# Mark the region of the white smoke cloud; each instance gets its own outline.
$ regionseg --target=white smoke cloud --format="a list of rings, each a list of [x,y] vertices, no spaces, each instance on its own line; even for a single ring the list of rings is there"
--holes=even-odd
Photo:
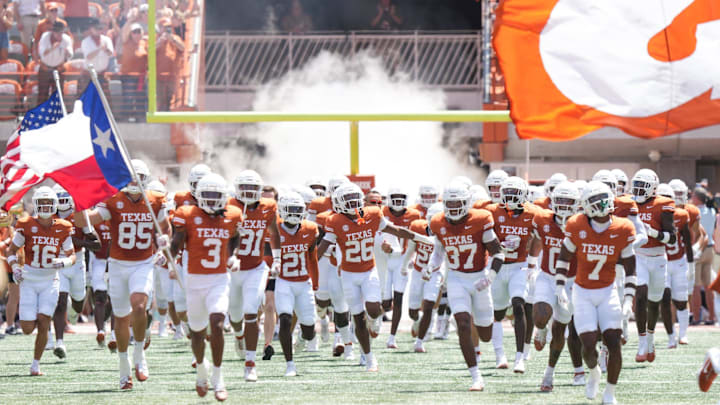
[[[350,59],[334,54],[323,52],[299,70],[292,72],[260,89],[256,94],[252,109],[258,111],[312,112],[420,112],[446,109],[443,91],[425,88],[401,75],[390,75],[382,65],[382,61],[363,52]],[[311,175],[327,178],[336,174],[348,174],[350,165],[349,122],[289,122],[285,123],[264,123],[242,128],[244,135],[267,145],[267,156],[259,160],[235,149],[217,148],[213,151],[219,158],[212,163],[218,163],[229,180],[243,168],[252,167],[259,171],[267,184],[282,185],[303,184]],[[380,187],[403,186],[413,195],[419,185],[428,183],[441,187],[452,177],[463,174],[480,182],[481,170],[465,163],[463,156],[457,156],[441,146],[443,129],[441,122],[360,122],[360,174],[374,174]],[[247,162],[242,167],[238,167],[238,162]]]

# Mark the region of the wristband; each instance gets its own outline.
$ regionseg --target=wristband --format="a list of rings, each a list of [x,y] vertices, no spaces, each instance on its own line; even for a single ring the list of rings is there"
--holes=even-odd
[[[671,235],[671,233],[669,232],[664,232],[664,231],[659,233],[659,239],[662,243],[666,244],[670,241]]]
[[[625,282],[626,284],[630,284],[637,285],[637,278],[634,274],[633,276],[628,276],[625,278]]]
[[[492,256],[493,259],[496,259],[504,263],[505,259],[505,255],[501,252],[499,252]]]
[[[537,266],[538,262],[538,256],[528,256],[527,262],[529,266]]]
[[[560,284],[561,281],[563,285],[564,284],[565,284],[567,280],[567,279],[566,275],[558,273],[555,276],[555,280],[557,284]]]
[[[273,260],[280,260],[281,254],[281,249],[272,249],[272,254]]]
[[[7,263],[9,264],[13,263],[11,262],[17,263],[17,259],[16,255],[11,255],[7,257]]]
[[[624,295],[627,296],[634,297],[636,292],[636,288],[635,287],[631,287],[625,286],[624,289]]]
[[[569,264],[567,261],[557,260],[555,267],[557,269],[563,269],[567,271],[569,268]]]

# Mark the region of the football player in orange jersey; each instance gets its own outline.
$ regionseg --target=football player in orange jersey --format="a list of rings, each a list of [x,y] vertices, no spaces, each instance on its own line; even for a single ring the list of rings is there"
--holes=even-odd
[[[326,233],[318,248],[318,256],[322,256],[334,242],[340,249],[342,260],[340,265],[343,290],[355,322],[355,332],[364,352],[368,371],[378,371],[377,361],[371,352],[370,337],[367,324],[371,327],[370,333],[375,336],[379,333],[382,311],[380,300],[380,282],[375,264],[373,250],[376,233],[380,231],[388,233],[402,239],[411,239],[417,241],[429,241],[427,237],[396,226],[386,219],[378,207],[364,207],[363,191],[354,183],[346,183],[335,189],[335,197],[340,213],[331,215],[326,222]],[[366,321],[365,310],[370,318]]]
[[[228,398],[222,375],[221,368],[224,345],[223,326],[229,303],[229,277],[227,269],[239,266],[238,260],[231,254],[238,245],[239,237],[238,228],[243,219],[240,209],[227,205],[228,195],[228,188],[224,179],[218,174],[207,174],[198,181],[195,192],[198,205],[188,205],[179,207],[173,218],[173,236],[170,251],[171,257],[175,257],[183,246],[187,254],[187,269],[185,290],[188,307],[188,323],[191,331],[193,352],[197,362],[196,392],[201,397],[206,396],[210,383],[213,387],[215,398],[221,402]],[[208,374],[209,362],[204,358],[205,350],[206,332],[209,323],[210,329],[210,339],[213,367],[211,376],[208,384]],[[162,264],[167,260],[163,252],[159,252],[155,263]]]
[[[562,173],[553,173],[545,182],[543,186],[543,190],[545,196],[537,199],[533,200],[534,205],[538,206],[544,209],[551,209],[551,198],[554,188],[559,184],[567,180],[567,176]]]
[[[29,336],[37,327],[37,335],[35,340],[33,361],[30,370],[30,376],[39,376],[44,374],[39,370],[39,362],[45,349],[52,315],[58,302],[59,288],[58,270],[72,267],[76,260],[71,236],[73,225],[68,221],[55,217],[57,211],[58,199],[56,193],[46,185],[35,189],[32,199],[36,216],[26,217],[18,220],[12,242],[8,250],[7,264],[12,268],[14,278],[20,286],[19,314],[23,333]],[[20,264],[16,255],[22,247],[25,260],[24,266]]]
[[[155,234],[155,241],[159,249],[168,248],[170,227],[165,206],[165,199],[161,194],[151,191],[144,191],[152,209],[152,214],[145,203],[142,193],[150,174],[149,168],[142,160],[133,159],[131,163],[138,179],[132,181],[121,191],[107,200],[97,205],[96,209],[89,211],[88,216],[93,226],[109,220],[112,243],[108,262],[109,292],[115,317],[115,328],[119,357],[120,388],[124,390],[132,389],[131,366],[127,351],[130,339],[130,325],[132,320],[133,336],[137,342],[144,342],[147,325],[147,307],[152,288],[153,256],[153,213],[158,220],[163,234]],[[150,378],[143,344],[134,345],[133,362],[137,379],[142,382]],[[78,211],[75,215],[76,227],[85,227],[84,215]]]
[[[629,219],[635,227],[636,234],[635,237],[634,247],[639,247],[643,245],[647,242],[647,235],[644,224],[638,217],[638,208],[636,203],[629,195],[622,195],[615,191],[619,189],[618,181],[614,174],[608,170],[600,170],[594,174],[592,180],[599,181],[607,185],[615,195],[613,215],[620,217]],[[616,271],[616,280],[615,284],[618,291],[618,295],[622,295],[625,283],[625,277],[623,268],[619,267]],[[629,336],[629,318],[623,318],[623,345],[626,344]],[[601,351],[600,359],[601,368],[604,372],[606,368],[607,349],[603,343]]]
[[[56,340],[53,352],[55,356],[61,359],[66,358],[66,348],[63,341],[64,334],[68,318],[74,322],[84,306],[86,291],[85,247],[94,252],[101,246],[98,236],[93,232],[83,233],[73,227],[72,239],[76,256],[76,263],[71,267],[61,269],[58,273],[60,284],[58,303],[53,318]],[[74,223],[72,216],[74,209],[73,199],[64,188],[57,184],[53,188],[58,198],[57,217]],[[68,295],[71,300],[71,312],[68,316]]]
[[[492,334],[493,306],[490,288],[504,260],[500,244],[493,229],[493,218],[489,211],[470,209],[471,194],[467,187],[458,183],[451,183],[443,191],[443,212],[433,216],[430,222],[430,230],[435,237],[433,251],[428,266],[431,272],[437,271],[445,260],[448,270],[447,281],[448,301],[456,321],[459,341],[461,350],[472,379],[471,391],[483,391],[484,383],[477,367],[476,349],[473,344],[471,329],[473,323],[480,339],[485,342],[490,341]],[[492,256],[492,262],[486,270],[487,255]]]
[[[583,344],[583,358],[590,371],[586,386],[586,398],[593,399],[597,396],[601,375],[596,347],[599,329],[608,348],[607,383],[603,395],[603,404],[615,404],[615,389],[622,366],[621,339],[622,317],[630,314],[636,289],[635,262],[633,243],[635,235],[634,227],[628,219],[612,216],[614,195],[608,186],[598,181],[590,181],[582,196],[583,214],[577,214],[570,218],[565,226],[565,236],[555,268],[556,292],[558,305],[568,311],[570,303],[566,288],[570,263],[573,259],[577,260],[577,272],[572,290],[572,301],[575,327]],[[616,264],[625,267],[626,283],[622,305],[614,285]]]
[[[488,174],[485,181],[485,185],[490,199],[477,201],[473,206],[473,208],[480,209],[485,207],[490,204],[499,204],[501,201],[500,188],[503,182],[508,178],[508,174],[502,170],[494,170]]]
[[[95,227],[100,239],[101,247],[96,252],[90,251],[89,258],[89,269],[94,299],[94,307],[93,311],[95,324],[97,329],[96,340],[100,347],[104,347],[105,337],[106,337],[105,324],[108,319],[110,312],[110,304],[107,292],[107,283],[105,278],[107,267],[107,261],[111,240],[110,228],[108,222],[104,222]],[[112,338],[114,341],[114,328],[111,332]]]
[[[383,309],[387,312],[392,310],[392,317],[390,334],[388,338],[386,346],[391,349],[398,349],[395,338],[402,314],[402,307],[403,297],[408,281],[408,274],[407,267],[403,267],[403,258],[406,248],[406,244],[399,242],[393,235],[387,235],[387,239],[391,239],[389,245],[395,245],[391,249],[383,251],[387,258],[387,269],[384,286],[382,286],[382,300]],[[383,216],[397,227],[408,229],[412,221],[422,218],[420,212],[412,208],[408,208],[409,194],[399,187],[393,187],[388,189],[388,205],[383,208]]]
[[[529,253],[531,258],[539,256],[542,251],[541,271],[537,277],[534,292],[533,319],[537,330],[534,340],[536,349],[540,351],[545,346],[548,332],[547,325],[552,316],[552,336],[548,364],[540,388],[545,393],[553,390],[554,375],[555,367],[565,344],[565,330],[569,325],[568,347],[575,370],[572,385],[585,385],[585,378],[581,353],[581,345],[572,320],[572,302],[567,310],[558,304],[556,295],[555,268],[564,238],[564,226],[568,219],[577,212],[581,196],[576,186],[568,181],[556,185],[551,196],[551,210],[541,210],[533,217],[533,234],[542,243],[533,246],[534,250]],[[565,285],[566,292],[570,297],[576,271],[576,261],[572,261]]]
[[[689,215],[689,229],[691,234],[693,255],[694,261],[699,260],[708,242],[707,234],[704,228],[700,224],[700,212],[698,207],[688,202],[688,188],[682,180],[678,179],[673,179],[668,183],[674,192],[674,197],[676,208],[681,208],[687,211]],[[679,326],[678,337],[678,343],[684,345],[689,343],[686,334],[689,323],[689,311],[686,305],[683,309],[677,308],[677,317]],[[693,296],[693,288],[695,281],[695,274],[694,269],[688,275],[689,288],[688,291],[688,297]]]
[[[412,205],[411,208],[418,210],[424,219],[427,215],[427,209],[438,201],[439,194],[438,190],[435,186],[426,184],[420,186],[418,192],[418,202]]]
[[[315,217],[322,212],[330,211],[332,208],[332,200],[331,198],[335,190],[341,185],[350,181],[345,176],[340,175],[329,178],[328,185],[328,194],[317,198],[312,202],[308,208],[308,220],[315,221]]]
[[[674,214],[674,224],[678,232],[677,242],[665,246],[667,258],[667,275],[664,295],[670,293],[672,301],[678,312],[678,319],[680,319],[681,311],[687,310],[688,282],[694,272],[694,258],[692,246],[692,238],[689,225],[690,215],[685,209],[676,207]],[[663,300],[661,307],[664,326],[668,334],[668,349],[676,348],[678,343],[678,336],[674,332],[674,325],[670,303]],[[669,184],[660,183],[655,194],[675,200],[674,191]],[[685,329],[682,334],[685,335],[687,324],[685,324]],[[681,327],[684,321],[679,320]]]
[[[258,314],[267,283],[269,269],[263,258],[266,237],[270,238],[273,259],[271,268],[280,268],[280,243],[277,228],[277,204],[272,198],[262,198],[263,182],[259,174],[252,170],[243,170],[234,181],[235,196],[229,200],[228,204],[239,208],[244,212],[239,245],[234,254],[241,262],[236,271],[231,272],[230,301],[229,308],[230,322],[235,332],[236,342],[236,351],[240,354],[243,341],[245,349],[245,380],[249,382],[257,382],[257,374],[255,364],[256,352],[259,335]],[[245,332],[242,331],[244,318]]]
[[[611,172],[617,181],[617,186],[615,192],[616,196],[622,196],[627,194],[628,192],[627,190],[628,178],[624,171],[616,168],[611,170]]]
[[[8,281],[6,308],[5,319],[6,317],[6,324],[5,335],[16,335],[21,333],[20,328],[16,327],[15,322],[15,318],[17,314],[19,299],[19,284],[14,280],[12,269],[7,263],[8,250],[15,232],[14,227],[16,220],[16,215],[12,213],[12,209],[8,212],[0,209],[0,267],[0,271],[4,271],[7,273]]]
[[[660,196],[656,196],[656,188],[659,183],[657,175],[651,169],[641,169],[633,177],[631,183],[631,190],[638,207],[640,219],[645,225],[649,241],[636,249],[638,287],[635,308],[636,323],[639,335],[638,351],[636,357],[636,362],[654,361],[655,357],[654,338],[654,330],[658,319],[661,300],[668,306],[671,299],[670,291],[665,292],[665,284],[667,269],[667,259],[665,253],[665,245],[673,245],[677,239],[675,233],[673,216],[675,208],[674,200]]]
[[[314,191],[315,197],[319,198],[327,196],[328,188],[324,181],[318,177],[313,177],[306,182],[305,185]]]
[[[532,220],[536,208],[526,201],[527,184],[523,179],[514,176],[506,179],[500,189],[501,203],[488,205],[486,209],[492,213],[494,221],[494,231],[500,241],[504,254],[504,263],[492,287],[493,305],[495,316],[492,339],[496,357],[496,368],[507,368],[507,363],[502,344],[502,321],[506,314],[507,308],[512,304],[516,345],[516,355],[513,371],[517,373],[524,373],[524,362],[530,351],[530,344],[525,342],[532,339],[532,308],[527,302],[527,280],[529,276],[527,252],[531,248],[532,234]]]
[[[407,268],[411,272],[408,304],[409,308],[409,315],[413,322],[411,333],[416,339],[414,351],[418,353],[424,353],[425,349],[423,344],[432,320],[432,311],[443,283],[444,273],[441,269],[431,269],[428,265],[434,245],[409,241],[402,267]],[[410,224],[409,230],[430,236],[429,225],[433,216],[444,211],[441,203],[432,204],[427,210],[426,218],[415,220]],[[422,318],[418,315],[422,308]]]
[[[296,313],[300,326],[302,339],[310,342],[309,347],[317,347],[317,336],[315,332],[315,301],[313,291],[317,289],[318,281],[318,265],[315,247],[319,232],[316,223],[304,219],[306,214],[306,206],[302,197],[293,191],[280,196],[278,203],[278,208],[282,222],[279,226],[282,254],[282,266],[276,282],[275,295],[276,306],[280,325],[279,336],[286,361],[286,377],[293,377],[298,374],[293,360],[292,333],[292,314]]]

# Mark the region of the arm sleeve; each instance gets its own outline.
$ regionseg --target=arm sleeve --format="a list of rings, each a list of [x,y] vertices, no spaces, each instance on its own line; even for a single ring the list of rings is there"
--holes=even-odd
[[[482,242],[485,244],[489,243],[496,239],[497,237],[493,229],[488,229],[483,233]]]
[[[63,251],[74,250],[72,239],[71,235],[70,237],[69,235],[63,242],[62,247]]]
[[[629,243],[623,250],[622,249],[621,256],[623,259],[628,258],[634,255],[634,247],[633,243]]]
[[[111,214],[104,203],[102,203],[97,206],[96,210],[103,220],[107,221],[111,219]]]
[[[379,228],[378,226],[378,231],[382,231],[388,226],[389,222],[383,215],[380,219]]]
[[[24,234],[23,236],[22,232],[16,232],[14,236],[13,235],[12,243],[16,246],[20,247],[24,245],[25,241]]]
[[[567,235],[563,241],[563,245],[572,253],[575,253],[576,249],[576,247]]]
[[[337,239],[337,237],[334,233],[330,232],[328,232],[325,234],[323,239],[329,242],[330,243],[336,243]]]
[[[403,258],[401,269],[407,268],[411,260],[415,253],[416,245],[417,244],[413,241],[409,241],[408,244],[407,250]]]
[[[644,245],[648,240],[647,232],[644,225],[639,219],[637,215],[631,215],[627,218],[633,223],[635,230],[635,240],[634,245],[639,247]]]
[[[428,265],[433,270],[440,267],[444,261],[445,251],[443,246],[439,239],[436,236],[434,245],[433,252],[430,258]]]

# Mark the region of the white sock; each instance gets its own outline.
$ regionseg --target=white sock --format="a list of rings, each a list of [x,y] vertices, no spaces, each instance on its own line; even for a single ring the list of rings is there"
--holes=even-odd
[[[63,339],[58,339],[57,342],[57,344],[55,345],[59,346],[63,345]]]
[[[346,327],[342,327],[338,328],[340,336],[341,336],[343,343],[348,344],[348,343],[352,343],[352,337],[350,331],[350,327],[348,326],[344,326]]]
[[[545,375],[546,377],[550,377],[554,376],[554,367],[548,366],[547,366],[545,371]]]
[[[371,350],[370,352],[366,353],[365,352],[365,356],[367,363],[367,364],[371,364],[371,363],[374,358],[374,356]]]
[[[33,359],[31,366],[31,369],[36,370],[40,369],[39,368],[39,360]]]
[[[614,396],[615,394],[615,392],[616,384],[607,383],[605,387],[605,392],[606,394]]]
[[[591,369],[590,370],[590,375],[595,379],[599,379],[601,376],[602,372],[598,364],[596,367]]]
[[[208,370],[207,365],[204,360],[202,363],[198,362],[196,370],[197,370],[197,379],[201,381],[206,381],[208,378]]]
[[[253,351],[247,350],[245,355],[246,361],[250,361],[254,362],[256,357],[256,352],[254,349]]]
[[[120,352],[118,353],[119,357],[119,369],[121,377],[130,375],[131,366],[129,361],[128,354],[127,352]]]
[[[391,334],[390,334],[388,338],[388,343],[394,343],[395,341],[395,335]]]
[[[492,336],[491,340],[492,340],[493,347],[497,355],[498,354],[504,354],[503,347],[503,330],[501,322],[493,322]]]
[[[522,352],[516,352],[516,356],[515,360],[516,362],[524,358],[522,357],[524,356]]]
[[[115,331],[113,330],[111,330],[111,338],[112,340],[116,340]]]
[[[287,368],[294,367],[294,361],[290,360],[291,361],[287,361],[286,364]]]
[[[421,347],[423,344],[423,340],[418,337],[419,338],[416,338],[415,346],[417,347]]]
[[[481,351],[481,347],[479,346],[475,346],[474,350],[475,350],[476,355],[480,353]]]
[[[687,308],[684,310],[677,310],[677,316],[679,327],[679,334],[678,332],[679,337],[685,337],[688,328],[689,322],[689,312]]]
[[[579,374],[580,373],[584,373],[584,369],[581,365],[580,367],[575,367],[574,371]]]
[[[646,341],[648,345],[647,347],[648,347],[649,349],[650,345],[654,344],[654,331],[648,331],[646,337]]]
[[[216,381],[218,377],[220,377],[222,373],[221,368],[221,366],[213,366],[212,371],[212,379]]]
[[[474,381],[478,379],[478,375],[479,375],[477,366],[473,366],[468,368],[469,371],[473,380]]]
[[[523,355],[527,355],[530,351],[531,346],[532,345],[525,343],[523,347]]]
[[[134,346],[133,353],[133,359],[135,364],[140,364],[144,359],[144,353],[143,344],[138,343]]]

